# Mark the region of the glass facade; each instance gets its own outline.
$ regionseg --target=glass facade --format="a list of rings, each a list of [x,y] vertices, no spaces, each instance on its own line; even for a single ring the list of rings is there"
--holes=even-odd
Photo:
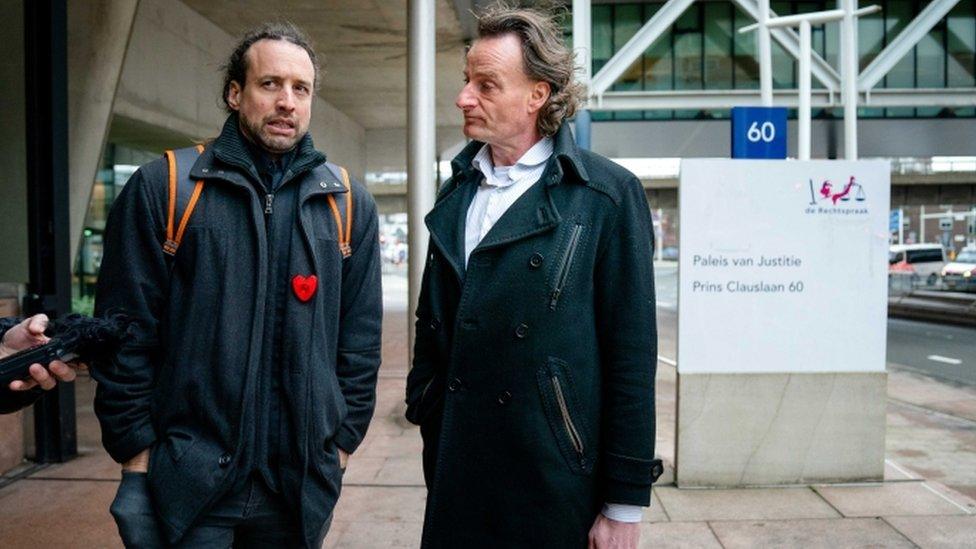
[[[73,308],[75,312],[91,314],[98,272],[102,256],[102,237],[110,208],[121,189],[140,165],[160,157],[159,153],[136,150],[110,142],[106,145],[102,161],[102,166],[96,175],[77,257],[73,282]]]
[[[694,2],[676,21],[671,29],[652,44],[612,87],[613,91],[654,90],[758,89],[759,79],[755,33],[738,34],[737,29],[754,22],[750,16],[727,0]],[[878,88],[955,88],[976,86],[976,0],[962,0],[877,84]],[[593,73],[598,72],[617,51],[663,6],[665,2],[598,3],[592,6]],[[928,4],[930,0],[877,0],[882,12],[860,18],[857,32],[861,69],[865,68]],[[727,118],[730,112],[723,109],[711,111],[640,111],[598,112],[593,114],[595,120]],[[867,118],[890,117],[976,117],[976,108],[860,108],[859,116]],[[793,89],[797,88],[797,61],[773,39],[772,44],[774,89]],[[812,28],[812,48],[830,64],[837,67],[839,43],[838,25],[834,23]],[[777,16],[836,8],[836,2],[829,0],[773,0],[769,4]],[[814,117],[841,117],[840,109],[814,110]],[[813,87],[823,87],[814,77]]]

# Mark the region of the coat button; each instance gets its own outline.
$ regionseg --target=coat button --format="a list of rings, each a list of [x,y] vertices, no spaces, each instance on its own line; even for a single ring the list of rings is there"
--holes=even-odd
[[[532,255],[529,262],[531,268],[537,268],[541,266],[544,258],[541,254],[537,252]]]
[[[460,380],[461,379],[455,378],[450,381],[450,382],[448,386],[448,390],[451,392],[456,392],[460,389],[462,384]]]
[[[225,468],[231,464],[232,458],[230,454],[225,453],[219,457],[218,461],[219,467]]]
[[[432,331],[436,331],[440,329],[441,323],[439,319],[435,317],[431,319],[430,324],[430,328]]]
[[[515,329],[515,334],[519,339],[523,339],[527,336],[528,328],[527,324],[521,324]]]
[[[500,405],[505,405],[512,399],[512,394],[507,390],[502,392],[498,395],[497,400]]]

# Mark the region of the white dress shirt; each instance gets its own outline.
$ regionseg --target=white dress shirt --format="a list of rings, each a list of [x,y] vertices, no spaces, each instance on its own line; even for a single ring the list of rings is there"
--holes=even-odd
[[[473,251],[498,220],[518,198],[522,196],[540,178],[553,151],[553,139],[547,136],[535,144],[520,158],[514,166],[494,166],[489,145],[484,145],[472,161],[472,165],[485,176],[467,210],[465,232],[465,265]]]
[[[553,141],[551,137],[545,137],[532,146],[517,162],[514,166],[494,166],[489,145],[484,145],[479,151],[472,161],[472,165],[485,176],[467,210],[465,230],[465,266],[472,252],[510,206],[540,179],[549,159],[553,153]],[[622,522],[641,522],[643,507],[633,505],[606,503],[601,513],[608,518]]]

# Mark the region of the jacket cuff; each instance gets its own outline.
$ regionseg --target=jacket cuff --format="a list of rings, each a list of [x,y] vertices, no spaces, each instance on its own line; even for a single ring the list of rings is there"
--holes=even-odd
[[[0,389],[0,414],[14,413],[34,403],[44,395],[44,390],[39,387],[35,387],[29,390],[21,392],[11,391],[7,386]]]
[[[107,452],[117,463],[123,463],[131,459],[144,450],[151,447],[157,439],[155,431],[152,425],[148,423],[131,431],[120,439],[116,441],[107,441],[103,439],[103,443]]]
[[[639,485],[623,482],[605,477],[603,484],[604,501],[608,504],[619,504],[646,507],[650,506],[651,492],[651,485]]]
[[[338,447],[348,454],[354,453],[362,441],[362,437],[356,434],[354,430],[346,425],[341,425],[335,435],[334,442]]]
[[[660,459],[648,460],[623,456],[607,452],[603,457],[603,462],[602,466],[605,502],[612,503],[646,506],[650,505],[651,486],[663,472],[663,465]]]

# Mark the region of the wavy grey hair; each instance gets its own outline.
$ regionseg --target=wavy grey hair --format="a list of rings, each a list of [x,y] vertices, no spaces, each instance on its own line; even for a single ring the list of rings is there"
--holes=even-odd
[[[573,52],[563,43],[561,30],[553,13],[530,8],[511,7],[503,3],[497,3],[476,14],[478,25],[478,38],[487,38],[513,34],[521,40],[524,71],[530,79],[548,83],[550,87],[550,96],[539,112],[537,128],[544,137],[554,135],[564,120],[573,116],[584,98],[584,87],[574,81],[575,68]]]

